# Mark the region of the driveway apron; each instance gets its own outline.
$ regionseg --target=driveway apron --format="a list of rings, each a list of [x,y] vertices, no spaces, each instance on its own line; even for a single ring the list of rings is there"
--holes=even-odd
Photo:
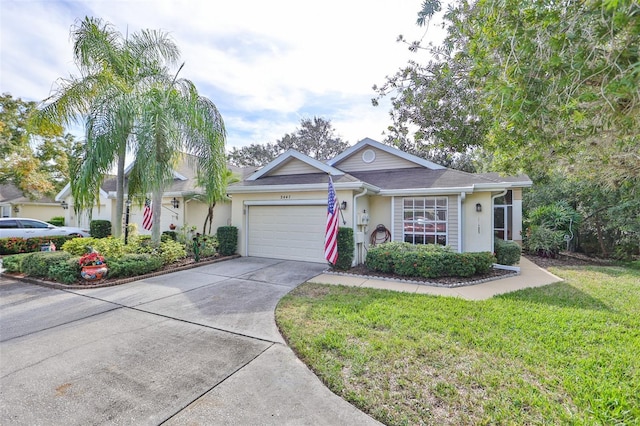
[[[170,424],[174,425],[261,424],[379,424],[331,392],[302,364],[285,344],[275,324],[274,309],[280,298],[301,283],[323,271],[322,264],[245,257],[107,288],[80,290],[55,290],[0,278],[0,425]]]

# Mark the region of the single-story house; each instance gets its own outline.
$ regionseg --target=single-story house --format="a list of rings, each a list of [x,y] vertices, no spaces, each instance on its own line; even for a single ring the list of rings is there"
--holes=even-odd
[[[195,226],[198,233],[202,230],[208,211],[208,206],[196,198],[202,191],[196,186],[195,173],[192,160],[185,154],[178,163],[173,173],[173,181],[166,189],[163,195],[161,214],[161,231],[167,231],[173,229],[179,230],[184,226]],[[97,202],[90,212],[85,211],[78,215],[74,212],[74,202],[69,183],[55,196],[58,203],[64,202],[70,207],[65,210],[66,223],[72,226],[89,227],[90,220],[108,220],[114,223],[118,219],[115,214],[116,196],[116,176],[108,176],[102,184]],[[231,204],[227,202],[219,202],[214,209],[214,216],[211,229],[213,233],[220,226],[230,225],[231,221]],[[137,225],[138,234],[151,235],[151,230],[146,230],[142,227],[144,206],[132,204],[129,209],[129,223]],[[228,166],[240,179],[253,170]],[[125,189],[126,187],[126,177],[130,169],[130,165],[125,171]],[[126,219],[126,213],[122,219],[123,225]]]
[[[55,217],[65,216],[64,208],[61,204],[50,197],[44,196],[33,199],[25,196],[22,190],[12,184],[0,184],[0,217],[18,217],[36,219],[44,221],[48,221]]]
[[[416,244],[433,243],[447,245],[459,252],[493,251],[495,237],[521,243],[522,213],[522,189],[533,185],[527,176],[502,177],[495,173],[473,174],[447,168],[367,138],[327,162],[322,162],[291,149],[243,180],[228,187],[228,193],[232,196],[230,222],[239,229],[239,251],[241,255],[316,262],[324,262],[324,239],[327,211],[328,180],[331,175],[341,208],[340,226],[353,227],[356,246],[355,263],[363,263],[369,246],[386,241],[404,241]]]

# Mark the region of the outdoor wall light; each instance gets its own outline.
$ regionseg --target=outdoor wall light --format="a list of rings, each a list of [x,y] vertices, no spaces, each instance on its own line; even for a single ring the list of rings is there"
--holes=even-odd
[[[480,212],[482,211],[482,207],[480,203],[477,203],[475,207],[476,207],[476,212]]]
[[[18,206],[14,206],[13,210],[15,213],[19,213],[20,211],[19,207]]]
[[[347,206],[347,202],[346,201],[342,201],[340,207],[341,210],[346,210]]]
[[[180,204],[179,200],[174,197],[173,198],[171,202],[172,207],[178,209]]]
[[[61,207],[66,210],[67,208],[68,210],[69,206],[67,202],[63,200],[61,203]]]

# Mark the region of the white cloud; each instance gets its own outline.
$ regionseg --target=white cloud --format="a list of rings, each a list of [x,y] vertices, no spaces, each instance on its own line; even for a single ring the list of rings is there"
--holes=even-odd
[[[0,7],[2,54],[0,81],[1,91],[30,100],[40,100],[46,97],[56,79],[78,73],[72,61],[69,29],[76,20],[88,15],[102,18],[122,32],[134,32],[144,28],[165,30],[171,34],[180,48],[185,66],[180,76],[194,80],[203,95],[210,97],[220,109],[229,130],[229,146],[271,142],[296,129],[301,118],[316,115],[331,120],[338,133],[352,143],[366,136],[381,139],[380,133],[388,126],[388,108],[371,106],[372,85],[382,83],[411,57],[405,46],[395,42],[397,35],[402,33],[409,39],[419,38],[425,31],[414,24],[422,0],[328,0],[318,3],[289,0],[221,2],[177,0],[98,1],[2,0]]]

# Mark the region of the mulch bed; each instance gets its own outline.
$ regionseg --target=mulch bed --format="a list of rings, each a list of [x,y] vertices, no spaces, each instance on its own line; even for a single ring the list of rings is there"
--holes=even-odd
[[[547,269],[549,267],[576,266],[596,265],[603,266],[614,264],[611,260],[590,257],[580,253],[568,252],[561,252],[553,257],[545,257],[529,255],[525,255],[526,258],[540,267]]]
[[[107,277],[96,281],[87,281],[80,279],[74,283],[70,284],[65,284],[52,281],[47,281],[37,278],[24,276],[24,274],[14,274],[3,272],[2,275],[23,281],[48,287],[63,289],[83,289],[109,287],[158,276],[173,272],[190,269],[238,257],[240,255],[226,256],[224,257],[216,255],[211,257],[201,258],[198,263],[192,258],[185,258],[171,264],[164,266],[158,270],[148,274],[134,276],[130,277],[112,278]]]

